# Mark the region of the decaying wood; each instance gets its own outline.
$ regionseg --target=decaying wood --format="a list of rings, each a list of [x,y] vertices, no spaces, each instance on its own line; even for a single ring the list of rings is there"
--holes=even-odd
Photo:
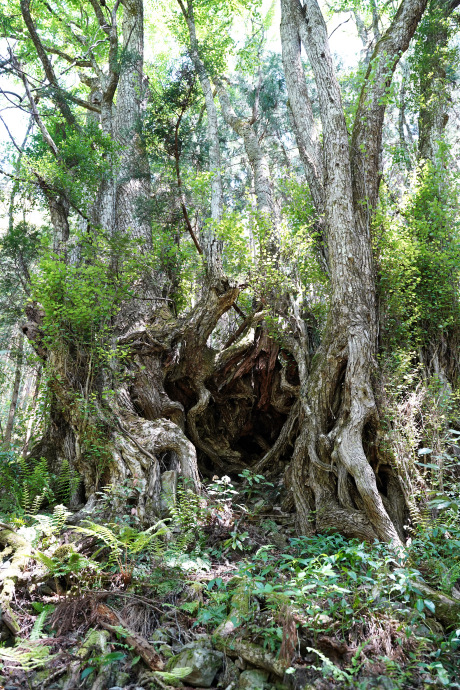
[[[424,583],[417,581],[416,586],[427,599],[433,602],[435,609],[434,616],[444,625],[449,628],[452,628],[460,625],[460,601],[448,595],[433,589]]]
[[[16,583],[20,577],[22,571],[26,566],[30,558],[33,549],[30,543],[11,529],[2,529],[0,532],[0,544],[11,548],[12,552],[10,564],[0,570],[0,605],[2,612],[2,620],[15,637],[21,630],[11,609],[10,603],[14,596]]]
[[[261,647],[245,640],[236,639],[233,637],[230,639],[217,637],[214,637],[214,643],[217,649],[224,652],[230,657],[235,658],[240,657],[257,667],[268,671],[279,677],[283,676],[286,669],[290,664],[280,659],[276,659],[273,655],[266,651]]]
[[[102,603],[97,605],[97,619],[100,625],[110,632],[115,633],[120,632],[121,627],[123,630],[123,636],[128,644],[134,649],[135,653],[141,657],[150,669],[155,671],[162,670],[164,665],[160,656],[153,647],[144,638],[134,631],[130,630],[125,624],[123,620],[113,609]]]

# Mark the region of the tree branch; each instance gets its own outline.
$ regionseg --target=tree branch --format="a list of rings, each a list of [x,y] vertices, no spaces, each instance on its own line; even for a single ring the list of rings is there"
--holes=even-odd
[[[56,102],[62,114],[68,123],[72,125],[76,124],[75,118],[69,107],[69,106],[58,83],[52,66],[45,49],[39,37],[30,13],[30,0],[20,0],[20,4],[22,15],[39,58],[41,62],[46,76],[49,82],[55,89],[55,96]]]
[[[319,215],[324,213],[324,199],[322,157],[318,135],[315,123],[301,58],[301,48],[299,32],[299,25],[304,22],[297,0],[281,0],[281,7],[282,12],[280,30],[282,46],[282,56],[290,109],[293,117],[296,140],[300,156],[305,167],[307,180],[316,210]]]
[[[354,180],[354,200],[356,207],[361,203],[362,212],[369,212],[362,203],[365,198],[371,212],[376,207],[382,166],[381,156],[383,124],[387,101],[388,92],[394,71],[402,55],[407,49],[427,5],[427,0],[403,0],[390,27],[377,43],[373,52],[362,89],[353,128],[351,148],[351,162]]]

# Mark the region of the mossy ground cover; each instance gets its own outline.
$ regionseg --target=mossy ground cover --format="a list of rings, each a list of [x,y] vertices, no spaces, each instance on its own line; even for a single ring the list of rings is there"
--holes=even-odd
[[[192,657],[213,659],[218,668],[209,687],[227,687],[231,670],[234,687],[289,688],[399,688],[458,687],[460,632],[460,607],[457,572],[460,537],[455,501],[438,510],[437,520],[429,527],[415,529],[404,551],[384,544],[366,544],[334,534],[297,537],[293,515],[281,511],[279,489],[259,476],[247,475],[232,483],[227,477],[213,482],[199,499],[181,484],[174,500],[169,497],[169,516],[149,527],[139,525],[135,514],[109,515],[115,489],[101,496],[92,519],[72,528],[66,521],[72,516],[61,506],[38,514],[12,514],[2,533],[14,532],[31,546],[26,566],[14,574],[14,595],[1,605],[17,624],[14,634],[4,615],[1,646],[3,684],[12,688],[84,688],[189,686],[187,668],[178,660],[187,650]],[[4,541],[2,581],[14,557],[14,549]],[[116,490],[128,500],[132,488],[127,484]],[[430,591],[450,602],[447,612]],[[108,623],[107,612],[116,617]]]

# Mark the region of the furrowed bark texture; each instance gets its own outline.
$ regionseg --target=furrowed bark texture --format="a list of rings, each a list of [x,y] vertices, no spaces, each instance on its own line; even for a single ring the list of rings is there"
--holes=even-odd
[[[299,32],[299,27],[302,20],[301,8],[298,2],[294,0],[281,0],[281,12],[282,10],[280,29],[283,66],[289,98],[289,105],[292,113],[295,129],[296,140],[300,156],[305,166],[308,184],[310,189],[317,213],[322,216],[324,208],[323,167],[321,149],[301,59],[301,44]]]
[[[271,236],[272,254],[275,250],[276,239],[273,235],[276,224],[276,208],[274,202],[268,162],[254,129],[252,121],[237,117],[232,106],[228,93],[223,83],[219,82],[217,89],[223,116],[226,122],[243,140],[246,154],[250,163],[254,178],[254,186],[258,211],[264,219],[268,222]]]
[[[23,357],[24,349],[24,335],[22,331],[18,334],[17,344],[16,361],[15,372],[7,421],[3,438],[3,448],[8,449],[11,442],[13,432],[20,387],[22,374]]]
[[[193,7],[193,0],[187,0],[186,5],[181,0],[177,0],[187,25],[190,41],[190,55],[199,79],[205,100],[207,119],[207,133],[209,145],[209,170],[212,174],[211,185],[211,219],[217,224],[222,219],[223,209],[223,199],[220,150],[217,112],[211,83],[208,72],[200,56],[199,47],[196,31]],[[216,237],[214,227],[206,227],[202,234],[201,242],[207,261],[207,268],[210,275],[213,279],[220,279],[222,275],[222,241]]]
[[[312,109],[301,58],[301,44],[299,28],[304,19],[298,0],[281,0],[281,16],[280,33],[281,39],[283,68],[285,76],[296,141],[300,156],[305,168],[307,181],[317,215],[316,222],[317,243],[321,260],[324,270],[328,273],[328,252],[324,224],[324,173],[321,147]]]
[[[398,60],[407,47],[426,5],[424,0],[403,1],[392,25],[376,45],[362,91],[350,147],[338,83],[328,44],[326,25],[316,0],[308,0],[301,10],[303,17],[299,29],[316,81],[323,133],[324,189],[325,222],[331,280],[331,305],[323,341],[309,368],[305,361],[299,367],[301,382],[300,399],[304,418],[296,444],[291,475],[301,530],[310,530],[310,510],[316,509],[316,526],[340,531],[353,536],[400,542],[402,528],[388,496],[388,477],[375,473],[375,455],[368,441],[369,436],[375,438],[378,427],[378,414],[374,396],[372,379],[375,368],[377,321],[374,272],[370,231],[371,218],[377,202],[381,165],[382,126],[385,109],[384,95]]]
[[[152,241],[150,215],[145,205],[150,196],[150,172],[146,152],[141,140],[141,115],[146,95],[146,85],[143,71],[144,39],[143,4],[142,0],[124,0],[122,30],[127,63],[121,70],[117,91],[116,115],[114,121],[114,137],[123,145],[120,167],[117,180],[115,204],[115,229],[122,232],[129,230],[131,236],[145,243],[146,249],[150,249]]]

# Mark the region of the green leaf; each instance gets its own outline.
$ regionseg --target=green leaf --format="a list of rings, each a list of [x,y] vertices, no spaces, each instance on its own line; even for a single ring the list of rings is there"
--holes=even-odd
[[[95,667],[88,667],[82,671],[81,676],[81,680],[83,680],[91,674],[95,669]]]
[[[425,606],[424,601],[423,599],[417,599],[416,603],[416,607],[419,612],[421,612],[423,611]]]
[[[433,613],[435,613],[435,604],[430,600],[424,600],[424,604],[426,608],[430,610]]]
[[[102,663],[105,665],[113,663],[117,661],[120,661],[126,658],[126,654],[120,651],[115,651],[104,655]]]

